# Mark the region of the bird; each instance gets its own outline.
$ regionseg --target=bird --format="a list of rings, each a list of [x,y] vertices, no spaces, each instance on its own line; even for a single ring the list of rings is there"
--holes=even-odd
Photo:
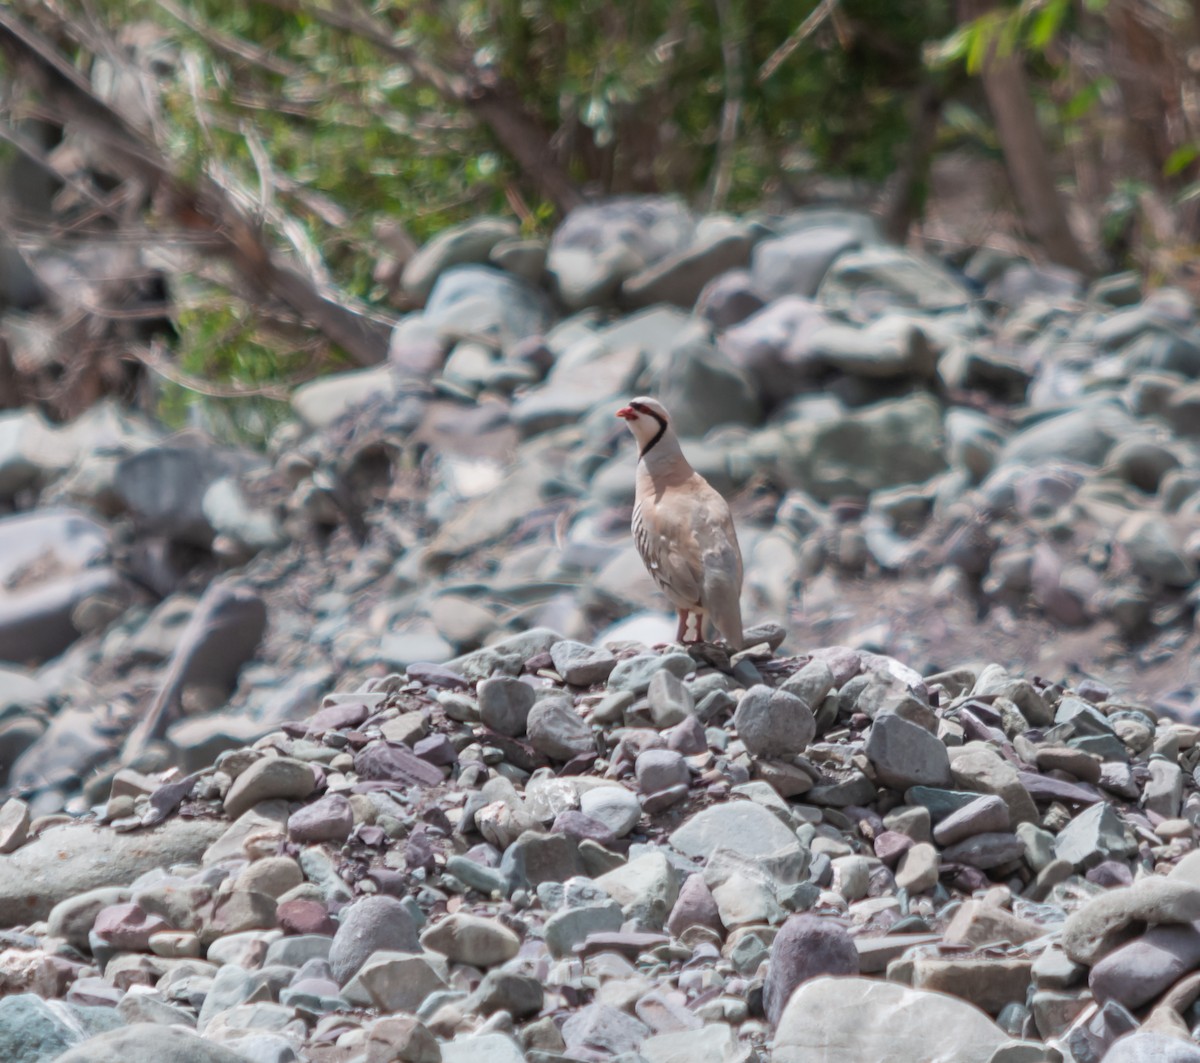
[[[705,620],[709,620],[732,649],[742,649],[743,635],[740,601],[743,573],[742,559],[733,519],[724,497],[687,462],[664,405],[651,397],[639,396],[615,413],[625,421],[639,448],[632,527],[633,541],[650,575],[675,608],[679,619],[676,639],[685,645],[704,642]]]

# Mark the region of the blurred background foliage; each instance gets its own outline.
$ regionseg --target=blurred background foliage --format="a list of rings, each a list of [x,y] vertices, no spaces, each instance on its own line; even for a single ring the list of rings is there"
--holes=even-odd
[[[178,182],[209,180],[259,229],[264,245],[302,269],[317,289],[383,328],[406,308],[385,266],[450,223],[485,212],[515,216],[527,234],[546,234],[567,210],[590,197],[651,192],[675,193],[700,209],[786,209],[834,197],[878,212],[893,237],[931,245],[946,236],[931,221],[936,175],[948,159],[980,159],[1008,176],[995,221],[1027,252],[1089,273],[1138,268],[1152,281],[1189,282],[1198,225],[1200,25],[1197,0],[541,0],[11,0],[3,20],[42,39],[159,152]],[[318,343],[303,343],[298,321],[265,314],[230,272],[200,269],[174,298],[174,363],[181,377],[269,390],[344,362],[347,345],[327,329]],[[20,47],[0,59],[6,158],[29,163],[31,141],[45,153],[39,164],[109,197],[123,176],[55,155],[74,119],[22,71]],[[160,231],[178,225],[149,193],[126,212]],[[177,419],[186,408],[187,383],[175,382],[163,409]],[[25,232],[46,222],[8,209],[5,225]],[[54,204],[83,210],[67,184]]]

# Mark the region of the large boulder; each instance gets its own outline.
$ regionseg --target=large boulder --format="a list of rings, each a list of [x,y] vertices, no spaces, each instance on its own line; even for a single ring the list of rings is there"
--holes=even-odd
[[[55,658],[81,635],[73,619],[74,608],[93,595],[111,594],[122,585],[118,573],[108,564],[109,534],[104,527],[79,511],[52,509],[0,519],[0,661],[31,662]]]

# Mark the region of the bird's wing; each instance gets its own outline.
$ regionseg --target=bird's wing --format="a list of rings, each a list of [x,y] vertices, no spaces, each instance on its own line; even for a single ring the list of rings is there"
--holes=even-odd
[[[703,574],[701,592],[702,606],[724,638],[735,648],[741,648],[743,635],[740,601],[743,573],[741,554],[732,517],[724,500],[710,485],[704,484],[708,489],[698,510],[696,538],[700,546]]]
[[[636,547],[651,576],[677,608],[696,608],[700,605],[702,572],[701,557],[686,513],[671,503],[670,495],[656,501],[643,499],[634,507],[633,532]]]

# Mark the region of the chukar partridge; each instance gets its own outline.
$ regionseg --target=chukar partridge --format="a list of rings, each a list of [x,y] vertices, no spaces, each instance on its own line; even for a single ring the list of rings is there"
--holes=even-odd
[[[733,649],[742,648],[743,632],[739,602],[743,576],[741,555],[732,518],[726,501],[686,460],[664,407],[651,397],[638,397],[618,411],[640,446],[632,529],[636,547],[652,578],[676,608],[679,618],[677,637],[683,643],[703,642],[705,618],[709,619]]]

